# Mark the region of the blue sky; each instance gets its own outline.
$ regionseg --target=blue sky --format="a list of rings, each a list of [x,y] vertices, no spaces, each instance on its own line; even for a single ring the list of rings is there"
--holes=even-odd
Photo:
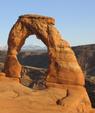
[[[56,20],[56,25],[64,39],[68,41],[73,46],[85,44],[95,43],[95,0],[0,0],[0,45],[6,45],[9,32],[11,28],[16,21],[18,17],[18,16],[29,13],[34,13],[43,15],[50,16],[54,17]],[[30,44],[34,44],[41,45],[42,43],[31,36],[26,42],[26,45]]]

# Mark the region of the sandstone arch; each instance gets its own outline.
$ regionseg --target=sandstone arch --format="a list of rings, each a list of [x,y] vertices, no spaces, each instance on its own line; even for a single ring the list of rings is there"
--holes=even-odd
[[[57,29],[54,27],[55,21],[53,18],[43,16],[35,15],[22,15],[24,16],[20,16],[19,18],[12,28],[9,35],[8,42],[8,51],[6,60],[5,65],[5,70],[6,76],[11,77],[18,78],[19,80],[21,70],[21,66],[19,62],[18,63],[17,55],[19,52],[24,43],[26,38],[30,35],[36,34],[37,38],[41,39],[43,43],[47,46],[48,50],[49,60],[50,58],[50,63],[48,68],[48,72],[47,81],[51,82],[69,84],[84,85],[84,78],[83,73],[79,65],[73,52],[68,43],[64,40],[63,41]]]

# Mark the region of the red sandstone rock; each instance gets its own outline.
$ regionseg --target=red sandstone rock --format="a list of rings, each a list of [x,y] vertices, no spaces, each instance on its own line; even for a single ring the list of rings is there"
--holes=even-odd
[[[16,56],[14,55],[8,55],[6,61],[5,65],[6,64],[5,66],[6,70],[5,70],[7,78],[8,76],[9,78],[11,74],[13,78],[19,78],[20,77],[21,67],[21,66],[18,61]]]
[[[5,77],[5,73],[1,72],[0,73],[0,78]]]
[[[48,50],[49,60],[50,58],[50,64],[48,70],[48,74],[47,81],[52,82],[66,84],[84,85],[84,76],[73,52],[68,43],[64,40],[63,40],[58,31],[54,26],[55,20],[52,18],[43,16],[35,15],[22,15],[24,16],[20,16],[20,17],[15,24],[11,30],[9,35],[8,44],[8,52],[6,61],[5,66],[5,70],[6,76],[19,78],[20,77],[21,67],[17,59],[17,55],[25,42],[25,39],[30,35],[34,34],[38,37],[37,38],[41,39],[43,43],[47,46]]]
[[[70,47],[70,45],[64,40],[63,40],[58,31],[54,26],[54,19],[42,16],[36,15],[24,15],[19,18],[15,24],[10,32],[8,42],[8,51],[6,60],[5,65],[5,73],[4,73],[0,73],[0,103],[0,111],[2,110],[3,113],[10,112],[19,113],[23,112],[24,113],[28,112],[31,113],[38,113],[39,111],[42,113],[53,113],[51,112],[58,113],[94,113],[95,111],[95,110],[92,110],[90,101],[87,94],[85,88],[81,85],[84,85],[84,76],[82,71],[77,61],[74,53]],[[38,37],[37,38],[41,39],[48,49],[48,53],[50,61],[50,64],[48,69],[47,86],[49,87],[47,90],[39,91],[34,92],[18,83],[17,84],[18,79],[20,76],[21,68],[21,64],[18,62],[17,55],[25,42],[25,40],[28,36],[34,34]],[[6,74],[7,77],[5,77],[5,74]],[[11,79],[8,78],[11,77]],[[3,110],[1,109],[4,108]]]
[[[3,113],[54,113],[52,112],[57,113],[95,113],[95,110],[91,108],[91,104],[89,100],[88,96],[84,87],[76,85],[66,85],[53,83],[49,83],[47,84],[49,88],[46,90],[37,90],[35,91],[22,85],[15,81],[11,78],[7,77],[2,77],[0,80],[0,112]],[[61,104],[59,104],[55,103],[59,100],[61,100]],[[2,74],[3,73],[0,73],[0,77]]]

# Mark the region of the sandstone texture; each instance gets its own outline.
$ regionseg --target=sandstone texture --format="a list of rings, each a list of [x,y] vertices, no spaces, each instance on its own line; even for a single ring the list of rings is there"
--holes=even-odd
[[[4,76],[3,77],[4,73],[0,73],[0,112],[3,113],[22,113],[53,113],[51,112],[58,113],[95,113],[95,110],[91,108],[91,105],[87,94],[85,88],[81,86],[69,85],[65,85],[53,83],[48,83],[48,88],[45,90],[34,90],[29,88],[22,85],[13,78],[9,78]]]
[[[53,113],[51,112],[58,113],[95,113],[95,110],[92,109],[90,100],[89,99],[85,89],[83,85],[85,84],[84,75],[76,59],[75,55],[68,42],[63,39],[58,31],[54,26],[55,22],[54,18],[37,15],[24,15],[19,17],[19,18],[12,28],[9,35],[8,42],[8,49],[7,56],[4,67],[4,72],[6,73],[1,73],[0,76],[0,111],[2,111],[2,113],[22,113],[20,112],[27,113]],[[49,64],[47,73],[46,84],[47,87],[43,90],[38,90],[30,89],[20,84],[20,80],[23,66],[18,62],[17,56],[25,42],[26,38],[31,35],[36,35],[37,38],[41,40],[46,45],[48,50]]]
[[[53,18],[49,17],[42,16],[36,15],[22,15],[24,16],[20,16],[19,18],[12,28],[9,35],[8,44],[8,51],[6,60],[5,65],[5,72],[7,77],[9,77],[20,78],[22,65],[18,62],[17,55],[25,42],[26,38],[31,35],[36,35],[38,39],[42,40],[42,41],[47,47],[48,48],[49,64],[47,77],[47,81],[49,82],[66,84],[79,85],[84,85],[84,76],[82,71],[77,61],[74,53],[70,47],[70,45],[64,40],[62,40],[62,38],[60,34],[53,24],[55,24],[55,20]]]

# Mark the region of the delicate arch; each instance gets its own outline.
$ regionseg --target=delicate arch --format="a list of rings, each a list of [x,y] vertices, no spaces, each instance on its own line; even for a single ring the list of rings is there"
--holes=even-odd
[[[54,26],[55,21],[54,20],[53,18],[43,16],[35,15],[22,15],[24,16],[20,16],[16,23],[15,23],[10,32],[8,40],[8,51],[6,60],[5,65],[5,70],[6,76],[10,77],[19,78],[20,76],[21,68],[21,64],[18,62],[17,55],[25,42],[25,39],[30,35],[34,34],[38,37],[37,38],[41,39],[43,43],[47,46],[48,50],[48,54],[49,56],[50,62],[48,70],[48,74],[47,81],[51,82],[62,83],[75,84],[79,85],[83,85],[84,83],[84,78],[83,74],[74,54],[69,45],[64,39],[63,41],[59,33],[55,27]],[[72,66],[75,65],[75,67]]]

